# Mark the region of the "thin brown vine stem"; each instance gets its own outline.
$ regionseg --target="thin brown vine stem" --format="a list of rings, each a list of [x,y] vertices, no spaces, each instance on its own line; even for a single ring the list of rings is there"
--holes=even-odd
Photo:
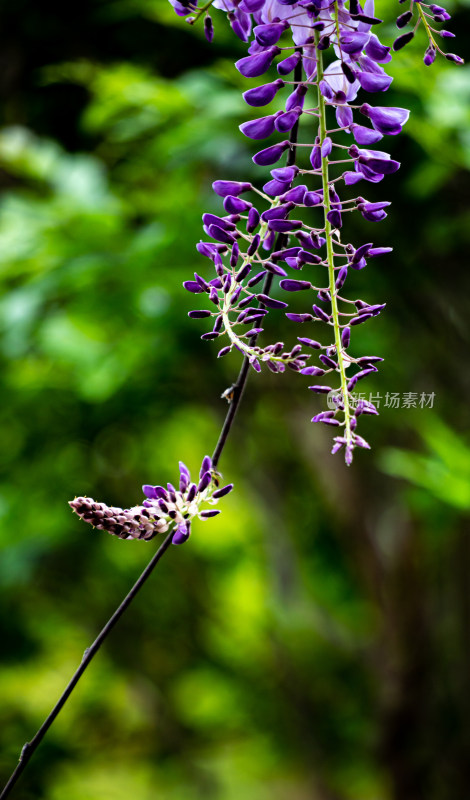
[[[82,661],[54,706],[31,740],[23,746],[18,763],[0,794],[0,800],[6,800],[31,758],[72,693],[86,669],[115,625],[143,586],[171,544],[174,531],[171,530],[128,593],[102,629],[90,647],[85,650]],[[245,356],[236,381],[232,388],[230,404],[212,458],[213,468],[217,466],[231,430],[247,382],[250,365],[248,356]],[[286,162],[286,166],[292,166],[295,162],[299,122],[298,119],[292,131],[290,151]],[[263,294],[269,294],[272,286],[273,276],[270,272],[266,277],[263,287]],[[287,234],[278,234],[275,249],[282,249],[287,241]],[[302,61],[295,67],[294,80],[300,82],[302,78]],[[258,338],[256,334],[250,340],[250,346],[254,346]]]
[[[47,732],[65,704],[86,669],[114,626],[145,583],[160,560],[171,544],[174,531],[172,529],[158,549],[129,592],[107,622],[94,641],[85,651],[81,662],[62,694],[32,739],[23,746],[18,764],[5,786],[0,796],[0,800],[6,799]]]

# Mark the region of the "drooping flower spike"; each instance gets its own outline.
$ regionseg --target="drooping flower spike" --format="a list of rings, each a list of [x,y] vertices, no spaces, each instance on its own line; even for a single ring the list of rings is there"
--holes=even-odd
[[[189,470],[183,462],[179,463],[180,473],[178,489],[169,482],[166,487],[150,485],[146,485],[142,487],[145,498],[140,505],[127,509],[107,505],[86,497],[78,497],[68,503],[73,511],[92,526],[124,539],[136,539],[151,540],[158,534],[174,529],[172,544],[183,544],[189,537],[191,530],[191,523],[194,518],[202,520],[218,515],[221,511],[217,509],[201,510],[201,505],[208,504],[213,505],[233,489],[232,483],[219,488],[219,476],[213,468],[211,458],[206,455],[202,462],[198,482],[192,482]]]
[[[380,314],[385,305],[347,297],[343,292],[355,270],[363,270],[369,259],[388,253],[392,248],[343,241],[343,226],[347,214],[357,210],[368,223],[378,222],[387,216],[388,200],[367,199],[365,187],[357,194],[356,184],[376,184],[397,171],[400,164],[377,146],[385,137],[398,135],[409,118],[409,110],[368,102],[372,93],[384,95],[393,80],[383,68],[392,58],[391,48],[383,44],[374,31],[382,20],[375,17],[373,1],[339,0],[217,0],[199,7],[193,2],[191,12],[206,13],[211,5],[237,17],[244,33],[234,30],[248,44],[248,55],[236,61],[236,69],[249,80],[263,76],[276,66],[278,77],[271,75],[263,85],[247,89],[243,96],[249,106],[263,108],[263,114],[240,125],[241,134],[254,141],[271,140],[253,155],[253,163],[270,171],[261,189],[247,181],[216,181],[212,188],[222,199],[223,211],[202,215],[206,239],[197,245],[198,252],[213,262],[216,277],[208,279],[197,274],[183,285],[189,292],[208,296],[207,308],[190,311],[190,317],[210,320],[212,328],[201,336],[209,341],[228,337],[219,351],[221,357],[235,348],[246,355],[256,372],[265,364],[272,372],[283,372],[288,368],[309,377],[329,376],[327,385],[316,383],[308,387],[312,392],[329,394],[329,410],[315,415],[313,420],[339,429],[332,452],[344,449],[346,463],[351,464],[354,447],[369,447],[356,431],[359,416],[378,413],[372,402],[355,400],[357,383],[376,371],[380,356],[353,356],[350,348],[356,345],[355,329]],[[306,330],[292,347],[278,341],[260,346],[258,338],[274,314],[284,313],[291,322],[304,325]],[[439,23],[445,12],[439,7],[417,3],[419,19],[430,32],[427,7]],[[317,325],[330,327],[331,340],[323,345],[314,334]],[[286,95],[282,110],[267,114],[265,107],[282,94]],[[399,21],[402,28],[411,20],[405,13]],[[349,146],[337,134],[353,137]],[[279,288],[273,298],[270,291],[273,283]],[[310,363],[317,350],[318,363]]]

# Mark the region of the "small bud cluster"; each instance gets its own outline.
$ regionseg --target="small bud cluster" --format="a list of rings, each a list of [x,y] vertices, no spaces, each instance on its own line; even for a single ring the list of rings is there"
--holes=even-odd
[[[419,0],[410,0],[410,9],[397,17],[396,24],[399,29],[403,29],[410,25],[412,29],[400,35],[393,43],[393,50],[398,51],[412,41],[419,26],[422,23],[426,31],[428,43],[423,59],[426,66],[430,66],[435,60],[438,52],[448,60],[454,63],[463,64],[463,59],[459,56],[452,53],[445,53],[438,45],[435,37],[439,36],[445,39],[456,37],[453,33],[447,30],[434,27],[448,21],[452,18],[445,8],[440,5],[423,3]],[[406,0],[399,0],[401,4]],[[415,9],[418,9],[415,17]]]
[[[68,503],[73,511],[81,518],[95,527],[124,539],[142,539],[148,541],[160,533],[166,533],[171,527],[174,531],[172,544],[183,544],[190,536],[192,518],[203,520],[219,515],[220,510],[216,509],[200,510],[201,504],[206,503],[213,505],[233,489],[232,483],[219,489],[219,477],[213,468],[211,458],[207,456],[203,459],[198,483],[193,483],[188,469],[183,462],[179,462],[180,476],[178,489],[169,482],[166,488],[162,486],[144,485],[142,489],[146,498],[140,505],[125,509],[96,502],[91,498],[78,497]]]

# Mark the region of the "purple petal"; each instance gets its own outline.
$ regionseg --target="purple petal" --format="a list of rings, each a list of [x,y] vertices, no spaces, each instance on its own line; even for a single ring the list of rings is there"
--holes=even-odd
[[[323,200],[323,196],[318,192],[310,191],[305,193],[303,200],[305,206],[312,207],[322,204]]]
[[[398,16],[396,20],[396,26],[400,29],[406,26],[413,16],[413,12],[411,11],[407,11]]]
[[[310,161],[314,170],[319,170],[321,167],[321,149],[319,145],[315,145],[312,149],[310,156]]]
[[[248,215],[247,226],[247,232],[252,233],[257,227],[259,223],[260,219],[260,214],[256,208],[252,207],[249,211]]]
[[[347,171],[342,175],[346,185],[353,185],[357,183],[362,180],[364,176],[360,173]]]
[[[265,261],[264,265],[268,271],[274,274],[281,276],[287,276],[287,272],[281,267],[278,265],[271,262],[270,262]]]
[[[284,194],[289,187],[289,183],[276,180],[272,180],[263,185],[263,191],[267,194],[273,197],[278,197]]]
[[[229,484],[219,489],[214,492],[212,496],[214,499],[218,499],[226,495],[232,491],[234,485],[233,484]]]
[[[281,114],[275,119],[274,126],[278,132],[285,133],[289,131],[293,128],[302,112],[299,106],[286,113]]]
[[[410,31],[398,37],[393,43],[393,49],[395,52],[401,49],[409,43],[413,39],[414,35],[414,31]]]
[[[286,113],[296,108],[302,109],[304,105],[307,88],[305,85],[301,84],[288,96],[285,106]]]
[[[299,185],[291,189],[283,195],[282,199],[285,201],[292,201],[295,205],[302,204],[307,189],[307,185]]]
[[[212,185],[214,192],[220,196],[225,197],[228,195],[232,195],[237,196],[242,193],[251,189],[253,184],[246,182],[229,181],[221,180],[216,180]]]
[[[457,55],[452,53],[447,53],[446,55],[445,53],[445,58],[453,63],[462,64],[464,63],[464,59]]]
[[[319,385],[315,385],[313,386],[309,386],[308,389],[313,391],[316,393],[320,393],[327,394],[331,392],[332,391],[332,387]]]
[[[361,72],[357,74],[357,78],[361,86],[365,91],[370,92],[386,91],[392,83],[393,78],[385,74],[378,74],[370,72]]]
[[[294,207],[293,203],[285,203],[266,210],[262,213],[261,218],[264,222],[272,219],[282,219],[286,217],[290,210]]]
[[[367,314],[363,314],[356,317],[351,318],[350,323],[351,326],[353,326],[361,324],[366,321],[370,319],[373,315],[369,313],[365,313]]]
[[[325,370],[322,369],[314,366],[310,366],[301,370],[300,373],[304,375],[311,376],[321,376],[325,374]]]
[[[212,466],[212,461],[210,457],[211,456],[206,455],[203,459],[200,471],[199,476],[201,479],[203,475],[211,470]]]
[[[255,164],[262,166],[270,165],[276,163],[281,157],[287,148],[290,146],[288,141],[284,141],[280,143],[267,148],[255,154],[252,159]]]
[[[375,143],[379,141],[383,138],[383,134],[377,131],[367,127],[356,124],[350,126],[355,140],[358,144],[367,146]]]
[[[339,105],[336,109],[336,118],[339,126],[344,128],[348,128],[352,125],[353,121],[353,113],[351,109],[348,105]]]
[[[341,268],[336,279],[335,286],[336,290],[340,290],[344,284],[347,277],[348,268],[347,269],[347,266]]]
[[[329,317],[323,309],[321,309],[317,304],[313,305],[313,310],[316,317],[326,322],[329,322]]]
[[[271,64],[275,56],[282,51],[277,47],[275,46],[254,55],[248,56],[237,61],[235,65],[238,71],[245,77],[257,77],[265,73]]]
[[[306,338],[297,337],[299,342],[313,349],[321,349],[321,344],[317,341]]]
[[[208,226],[208,232],[210,236],[218,241],[223,242],[228,244],[232,244],[235,240],[233,236],[227,231],[223,229],[217,225],[213,224]]]
[[[204,33],[205,37],[209,43],[213,41],[214,31],[212,19],[209,15],[206,15],[204,22]]]
[[[297,258],[304,263],[315,264],[321,263],[322,259],[321,257],[306,250],[301,249],[297,254]]]
[[[263,139],[269,137],[274,132],[275,118],[274,116],[268,116],[245,122],[239,126],[240,131],[247,137],[253,139]]]
[[[373,127],[382,134],[395,135],[401,132],[403,126],[407,121],[410,113],[408,109],[392,107],[373,107],[366,103],[361,106],[360,111],[371,120]]]
[[[302,323],[307,322],[313,320],[313,316],[311,314],[307,313],[301,314],[294,313],[288,312],[290,313],[286,313],[286,317],[290,320],[296,322]]]
[[[248,12],[253,13],[251,12],[256,12],[262,8],[265,2],[265,0],[243,0],[243,3],[246,8]]]
[[[369,40],[369,33],[346,33],[341,36],[340,41],[341,50],[349,54],[359,53],[362,51]]]
[[[204,473],[200,479],[199,483],[197,488],[198,492],[202,492],[210,485],[212,478],[211,472],[209,471]]]
[[[176,528],[172,538],[172,544],[176,545],[180,545],[186,542],[189,537],[190,533],[190,524],[186,522],[183,522]]]
[[[277,64],[277,70],[279,74],[284,76],[292,72],[300,60],[301,58],[301,54],[298,50],[294,53]]]
[[[386,254],[393,251],[393,248],[389,247],[378,247],[376,248],[371,248],[369,251],[368,255],[371,257]]]
[[[223,229],[229,231],[235,230],[235,225],[228,220],[220,217],[216,215],[209,213],[203,213],[202,218],[203,222],[206,227],[212,224],[217,225]]]
[[[314,422],[323,422],[327,420],[331,420],[334,417],[335,411],[331,410],[332,411],[321,412],[313,417],[311,421]]]
[[[195,319],[199,319],[206,318],[211,315],[212,312],[211,312],[207,310],[195,310],[193,311],[189,311],[188,314],[189,317]]]
[[[321,155],[323,158],[327,157],[331,153],[333,145],[331,138],[327,136],[323,141],[322,145],[321,146]]]
[[[365,47],[365,51],[368,57],[379,63],[388,63],[391,59],[390,47],[383,46],[375,34],[371,34],[370,38]]]
[[[298,247],[292,247],[274,252],[271,257],[274,259],[278,259],[284,261],[288,257],[296,257],[299,252],[302,248]]]
[[[191,483],[191,484],[187,493],[186,498],[187,502],[192,502],[192,501],[195,497],[197,493],[197,486],[195,483]]]
[[[230,214],[238,214],[243,213],[247,211],[252,207],[251,203],[233,195],[229,195],[225,197],[223,205],[225,210]]]
[[[150,485],[143,485],[142,488],[143,493],[147,498],[152,499],[157,499],[157,494],[156,489],[154,486]]]
[[[249,90],[244,93],[243,97],[246,103],[252,106],[257,107],[266,105],[272,101],[276,94],[285,84],[282,79],[278,79],[275,81]]]
[[[259,294],[258,299],[262,304],[269,308],[276,309],[285,308],[288,304],[284,302],[270,297],[270,296],[263,294]]]
[[[269,228],[277,232],[287,232],[301,228],[303,224],[301,220],[285,220],[276,219],[272,220],[269,220],[268,225]]]
[[[279,23],[274,23],[262,25],[257,25],[253,30],[257,42],[264,47],[273,45],[277,43],[287,27],[287,22],[281,22]]]
[[[276,168],[271,170],[271,174],[274,179],[284,182],[289,182],[290,184],[300,169],[296,166],[289,166],[291,167]]]
[[[203,292],[203,290],[199,283],[195,281],[187,281],[183,282],[183,284],[184,288],[188,291],[189,291],[193,293],[199,293]]]
[[[282,279],[279,284],[282,289],[289,292],[293,292],[310,289],[312,284],[308,281],[288,279]]]

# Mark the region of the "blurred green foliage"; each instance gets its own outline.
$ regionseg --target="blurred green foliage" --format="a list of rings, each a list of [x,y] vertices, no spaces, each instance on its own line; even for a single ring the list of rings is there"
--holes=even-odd
[[[372,232],[377,242],[394,244],[393,256],[355,276],[358,295],[388,302],[387,314],[358,336],[360,350],[385,354],[384,368],[370,383],[371,392],[435,392],[434,409],[387,409],[364,425],[374,451],[360,454],[351,470],[329,455],[331,433],[309,424],[316,407],[299,381],[264,374],[251,382],[221,469],[237,485],[218,518],[197,526],[186,548],[173,548],[102,650],[15,790],[18,798],[224,800],[464,800],[468,794],[470,631],[468,284],[470,127],[469,68],[457,69],[444,61],[422,68],[422,40],[406,49],[393,65],[394,89],[387,102],[413,108],[405,136],[389,143],[403,170],[376,190],[395,202],[388,220]],[[126,507],[140,500],[140,483],[174,480],[180,457],[194,470],[214,445],[227,406],[220,396],[238,371],[237,355],[217,362],[215,346],[199,341],[202,325],[186,317],[194,302],[180,286],[194,269],[207,269],[195,250],[202,210],[220,208],[209,187],[215,177],[261,176],[237,127],[247,115],[231,56],[242,52],[219,20],[213,48],[175,17],[165,0],[87,0],[71,25],[65,8],[51,0],[36,6],[25,0],[3,9],[0,156],[0,322],[2,465],[1,512],[1,776],[8,777],[23,743],[34,733],[95,635],[148,560],[156,544],[121,542],[83,525],[71,516],[66,500],[83,493]],[[454,5],[459,54],[468,46],[468,9]],[[358,242],[370,238],[370,224],[360,221],[355,235]],[[280,320],[281,335],[291,336],[293,328]],[[395,36],[391,17],[386,40]]]

